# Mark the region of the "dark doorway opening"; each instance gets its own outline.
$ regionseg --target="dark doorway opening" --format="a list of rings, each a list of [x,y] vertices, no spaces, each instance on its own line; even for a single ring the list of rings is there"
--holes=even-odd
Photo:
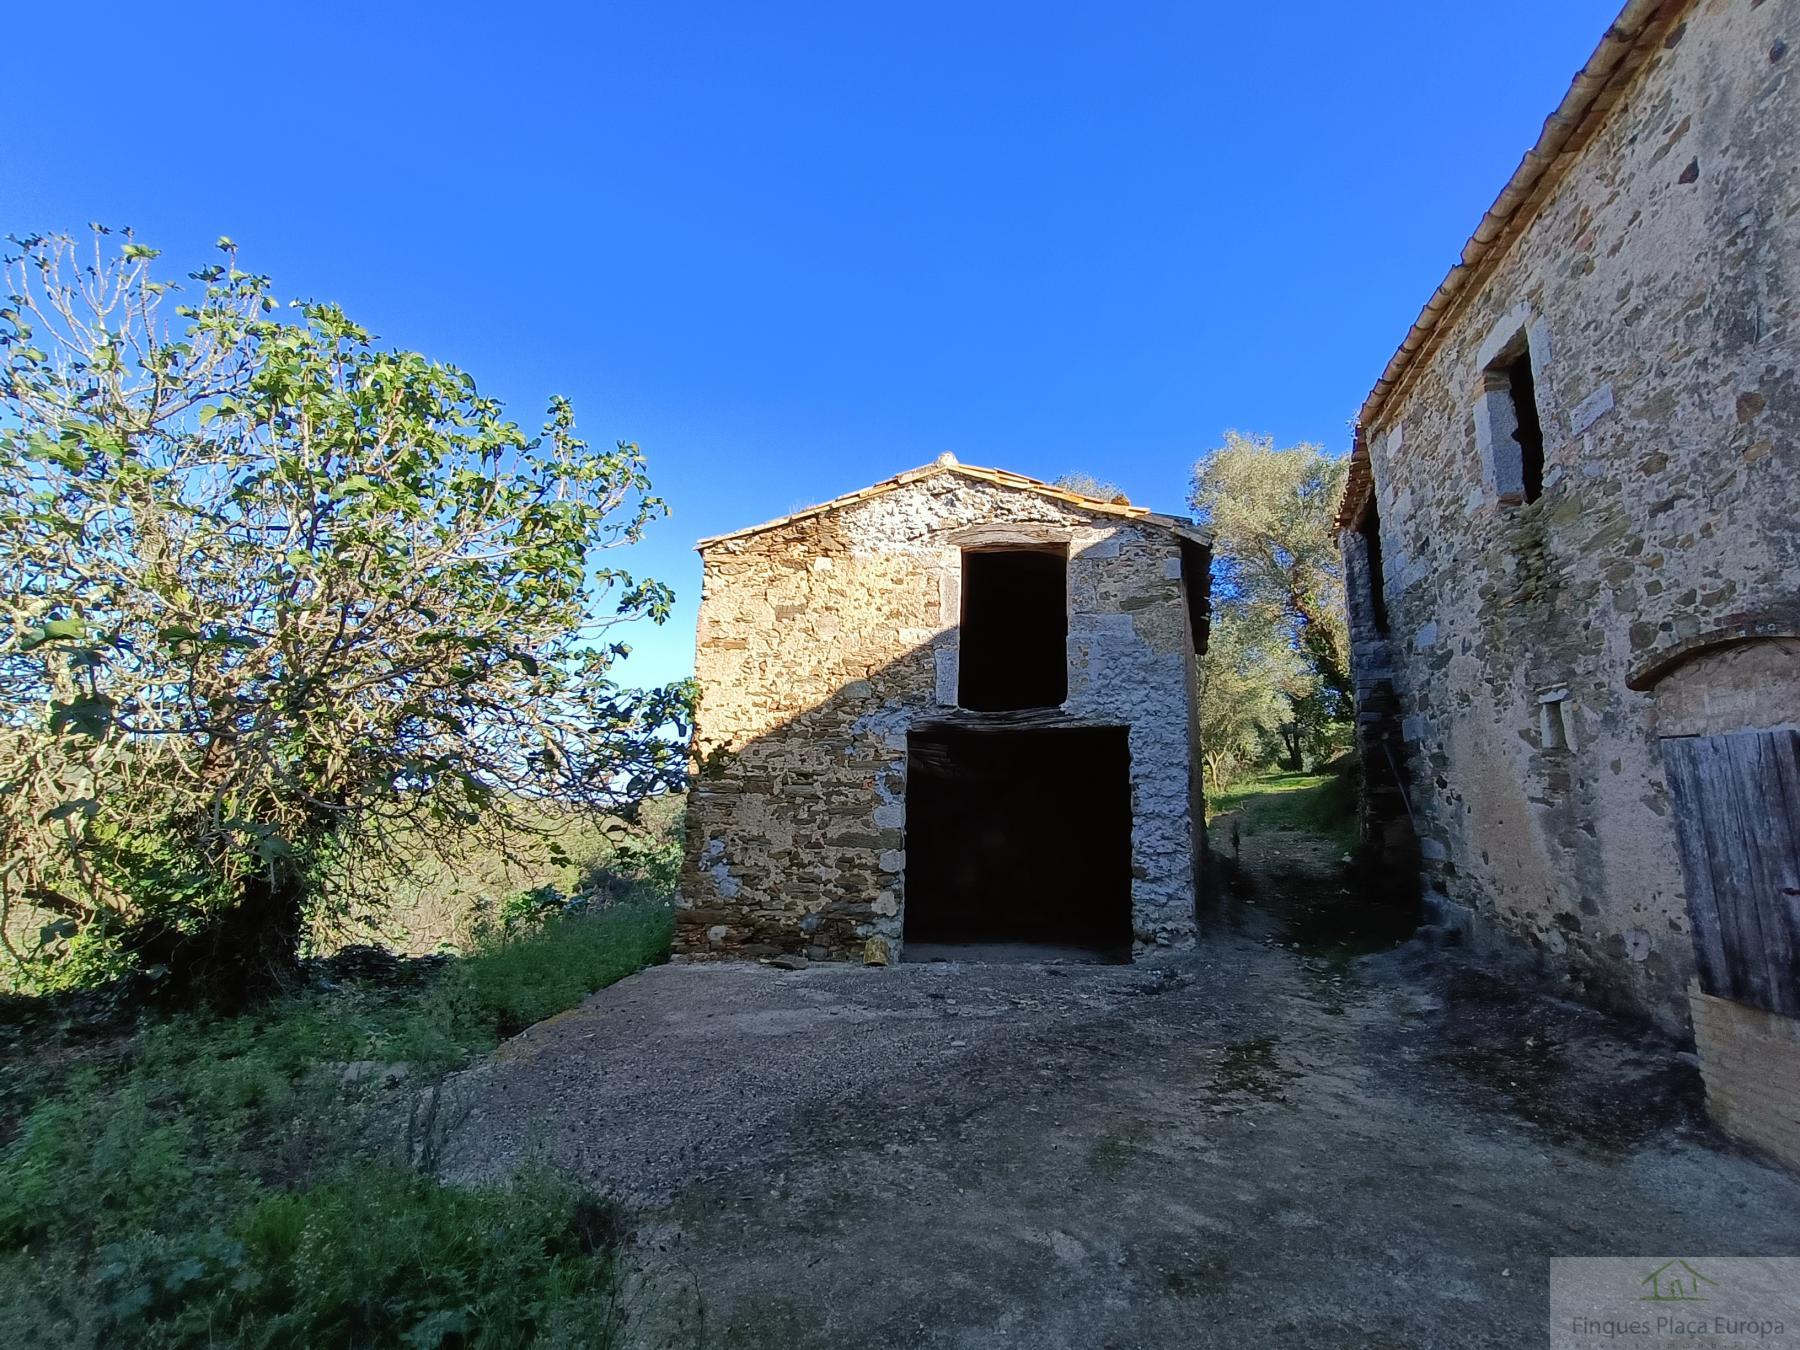
[[[1072,949],[1105,959],[1130,960],[1132,933],[1130,891],[1131,819],[1128,742],[1125,728],[995,728],[937,727],[914,731],[909,738],[906,814],[906,863],[903,932],[909,956],[940,944],[1035,945]]]
[[[967,550],[963,551],[958,704],[977,711],[1004,711],[1061,706],[1067,696],[1067,551],[1059,547],[1050,549]]]

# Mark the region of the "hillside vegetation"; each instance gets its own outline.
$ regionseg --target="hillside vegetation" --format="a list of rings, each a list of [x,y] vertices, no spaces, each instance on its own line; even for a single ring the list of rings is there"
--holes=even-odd
[[[10,1003],[0,1070],[0,1280],[0,1345],[611,1345],[615,1329],[614,1217],[608,1202],[557,1173],[532,1169],[504,1184],[448,1188],[435,1175],[459,1125],[455,1071],[490,1051],[502,1038],[665,956],[673,928],[669,904],[648,896],[588,909],[515,904],[459,957],[404,960],[362,950],[308,964],[306,986],[232,1017],[195,1013],[100,1029],[29,999]]]

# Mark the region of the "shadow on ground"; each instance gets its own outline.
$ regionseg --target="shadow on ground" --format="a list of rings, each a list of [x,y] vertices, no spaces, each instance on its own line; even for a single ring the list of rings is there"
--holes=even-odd
[[[502,1057],[462,1085],[475,1105],[461,1166],[470,1177],[505,1170],[537,1154],[617,1189],[635,1208],[633,1327],[643,1347],[1080,1347],[1521,1345],[1541,1342],[1551,1256],[1674,1253],[1788,1254],[1800,1247],[1800,1183],[1728,1148],[1703,1123],[1666,1047],[1633,1028],[1498,981],[1451,953],[1407,944],[1344,896],[1332,844],[1277,835],[1242,842],[1242,886],[1223,901],[1198,949],[1131,966],[923,964],[875,970],[826,965],[789,973],[752,965],[675,965],[644,972],[510,1043]]]

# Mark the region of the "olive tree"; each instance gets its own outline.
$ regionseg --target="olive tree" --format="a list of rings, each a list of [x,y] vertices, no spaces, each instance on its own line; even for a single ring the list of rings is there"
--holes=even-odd
[[[1121,487],[1116,484],[1083,471],[1064,473],[1053,480],[1053,485],[1081,495],[1107,502],[1121,502],[1129,500]]]
[[[1236,615],[1250,639],[1241,651],[1262,652],[1267,658],[1239,666],[1257,688],[1257,707],[1267,710],[1261,692],[1278,693],[1286,716],[1259,723],[1274,758],[1298,770],[1308,754],[1320,757],[1348,746],[1352,698],[1341,558],[1336,535],[1335,510],[1343,488],[1345,464],[1312,443],[1277,449],[1272,438],[1227,431],[1224,443],[1195,465],[1191,503],[1214,537],[1214,603],[1221,615]]]
[[[1273,630],[1239,607],[1221,606],[1212,618],[1206,652],[1200,662],[1197,682],[1199,738],[1211,787],[1226,788],[1247,770],[1270,761],[1269,741],[1280,736],[1292,717],[1290,694],[1306,683],[1309,673],[1301,656]]]
[[[688,686],[634,691],[615,682],[620,622],[668,616],[670,590],[606,564],[606,549],[633,542],[664,511],[633,443],[596,451],[577,437],[570,405],[554,399],[540,431],[524,431],[462,371],[409,351],[384,350],[334,304],[279,303],[268,278],[240,270],[234,244],[180,286],[157,276],[155,249],[97,226],[88,242],[61,236],[12,239],[0,333],[0,604],[0,906],[51,915],[46,941],[100,931],[176,987],[239,997],[266,987],[294,962],[305,924],[372,898],[412,850],[454,850],[490,830],[529,828],[546,800],[620,810],[681,777]]]

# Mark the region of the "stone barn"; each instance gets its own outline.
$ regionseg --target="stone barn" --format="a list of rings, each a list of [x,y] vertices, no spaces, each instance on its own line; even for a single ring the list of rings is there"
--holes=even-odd
[[[704,573],[697,639],[698,707],[675,950],[691,957],[796,956],[875,963],[953,953],[997,956],[1022,944],[1107,959],[1193,942],[1203,816],[1196,724],[1196,657],[1205,640],[1209,556],[1205,536],[1189,521],[1078,494],[1016,474],[962,465],[948,454],[931,465],[780,519],[700,542]]]
[[[1430,904],[1474,941],[1530,951],[1579,993],[1696,1037],[1714,1113],[1728,1128],[1800,1164],[1800,152],[1800,6],[1756,0],[1633,0],[1617,18],[1363,405],[1341,520],[1370,831],[1399,845],[1413,832]]]

